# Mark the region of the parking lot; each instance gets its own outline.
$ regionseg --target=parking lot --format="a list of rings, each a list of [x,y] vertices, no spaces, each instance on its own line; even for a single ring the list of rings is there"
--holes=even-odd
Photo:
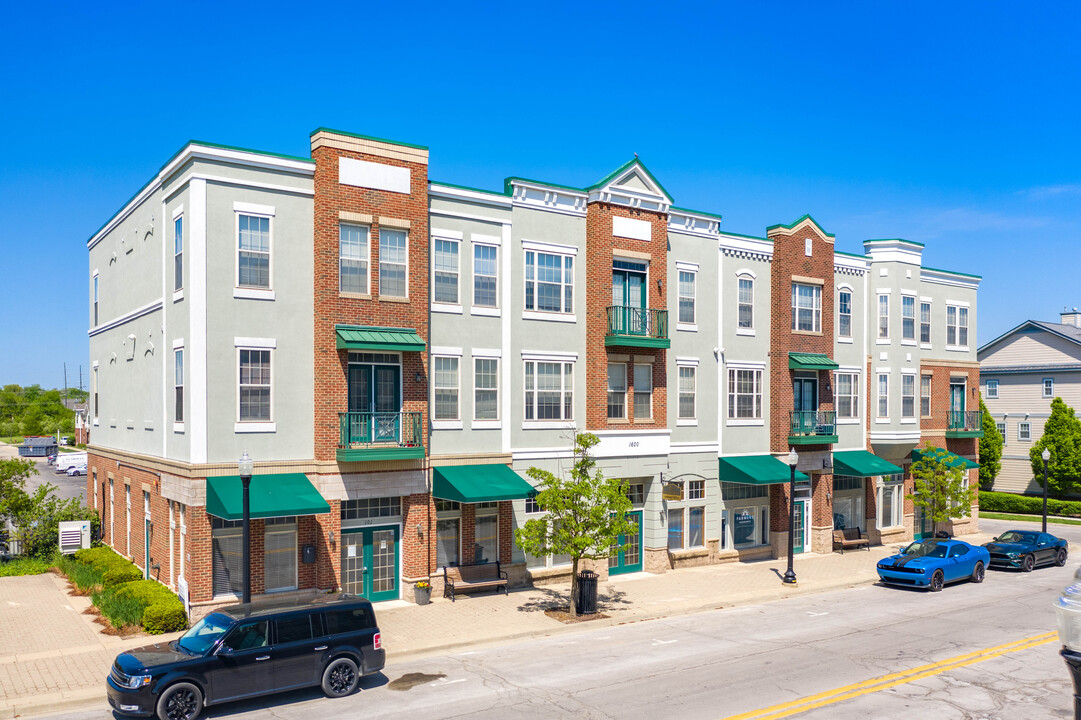
[[[33,458],[38,474],[31,476],[26,485],[27,492],[32,492],[45,483],[50,483],[57,487],[56,494],[60,499],[85,498],[86,490],[86,476],[69,476],[64,473],[56,473],[54,467],[48,464],[45,458]],[[18,457],[17,446],[0,443],[0,459]]]

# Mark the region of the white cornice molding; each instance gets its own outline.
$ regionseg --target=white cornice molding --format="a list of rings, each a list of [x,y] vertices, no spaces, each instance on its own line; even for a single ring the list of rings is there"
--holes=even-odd
[[[773,253],[773,244],[768,241],[728,235],[721,232],[718,245],[725,256],[762,261],[771,261]]]
[[[526,181],[512,180],[512,205],[579,217],[585,217],[588,197],[586,193],[534,183]]]
[[[510,196],[493,194],[430,182],[428,191],[430,197],[447,199],[497,207],[510,210],[513,201]]]
[[[691,235],[697,237],[716,238],[719,233],[719,219],[690,212],[670,209],[667,227],[669,232]]]
[[[112,320],[94,327],[88,331],[88,336],[93,337],[151,313],[163,307],[163,299],[159,299]]]
[[[869,271],[870,263],[867,259],[834,254],[834,272],[838,274],[849,275],[864,275]]]
[[[609,185],[604,188],[591,191],[588,196],[588,203],[601,202],[661,213],[667,213],[672,205],[665,198],[630,188]]]
[[[980,282],[979,278],[955,274],[947,271],[941,271],[921,268],[920,273],[920,278],[922,282],[964,288],[974,290],[978,289]]]

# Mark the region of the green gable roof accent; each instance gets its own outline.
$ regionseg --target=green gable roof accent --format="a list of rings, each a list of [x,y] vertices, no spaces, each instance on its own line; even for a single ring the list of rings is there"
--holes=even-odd
[[[344,349],[373,352],[385,351],[390,352],[419,352],[425,350],[426,342],[418,336],[415,330],[407,328],[395,328],[337,325],[335,328],[337,349]]]
[[[825,231],[819,223],[809,214],[805,214],[789,225],[777,224],[767,227],[767,233],[775,229],[781,228],[782,229],[791,230],[804,221],[809,220],[827,237],[834,238],[834,235]]]
[[[303,473],[270,475],[253,475],[250,482],[249,495],[250,517],[254,519],[322,514],[331,512],[329,505]],[[243,491],[240,476],[211,477],[206,479],[206,513],[225,520],[241,520],[243,516]]]
[[[640,168],[659,189],[666,198],[671,202],[671,195],[641,161],[638,157],[629,160],[603,178],[598,182],[586,188],[588,192],[605,186],[628,169],[636,165]]]
[[[723,220],[722,215],[708,212],[673,206],[670,206],[670,215],[672,211],[704,216],[714,218],[718,220]]]
[[[974,469],[979,468],[979,464],[941,448],[932,448],[930,453],[938,455],[946,465],[953,468],[970,469]],[[912,450],[911,455],[913,462],[917,462],[924,456],[924,451],[918,448]]]
[[[789,352],[789,369],[804,370],[834,370],[839,368],[839,365],[825,354]]]
[[[754,455],[756,456],[719,457],[719,479],[723,482],[730,482],[757,485],[773,484],[786,482],[790,481],[791,471],[789,466],[772,455]],[[810,478],[806,474],[797,471],[795,477],[797,481],[806,481]]]
[[[833,452],[834,474],[859,477],[868,477],[886,475],[903,474],[903,469],[869,452],[862,450]]]
[[[484,464],[482,465],[448,466],[434,468],[432,494],[435,498],[465,503],[492,502],[527,498],[535,495],[536,491],[526,480],[508,466],[499,464]]]
[[[388,139],[329,128],[327,127],[319,127],[310,132],[310,137],[320,132],[326,132],[355,138],[380,142],[401,146],[424,150],[429,150],[429,147],[421,145],[392,140]]]

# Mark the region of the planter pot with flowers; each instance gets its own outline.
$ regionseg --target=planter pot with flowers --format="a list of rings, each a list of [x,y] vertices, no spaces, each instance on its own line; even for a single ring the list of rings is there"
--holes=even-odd
[[[414,592],[417,605],[425,605],[429,604],[431,596],[431,586],[429,582],[425,581],[421,581],[414,584]]]

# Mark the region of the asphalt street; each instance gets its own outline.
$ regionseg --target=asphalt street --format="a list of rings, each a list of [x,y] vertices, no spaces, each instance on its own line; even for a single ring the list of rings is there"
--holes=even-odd
[[[713,720],[761,720],[794,716],[815,720],[857,718],[951,720],[1042,720],[1072,716],[1070,680],[1058,652],[1053,602],[1076,568],[1080,553],[1063,568],[1046,567],[1029,574],[1012,571],[990,571],[984,584],[959,583],[937,594],[873,585],[768,603],[484,647],[388,665],[383,673],[366,679],[360,693],[342,700],[327,700],[315,689],[208,709],[208,718],[264,718],[269,711],[282,720],[321,718],[391,718],[427,716],[485,718],[707,718]],[[112,716],[105,709],[53,716],[70,720],[98,720]],[[1081,548],[1081,526],[1056,526],[1051,528]],[[984,520],[981,526],[1000,533],[1008,524]]]

